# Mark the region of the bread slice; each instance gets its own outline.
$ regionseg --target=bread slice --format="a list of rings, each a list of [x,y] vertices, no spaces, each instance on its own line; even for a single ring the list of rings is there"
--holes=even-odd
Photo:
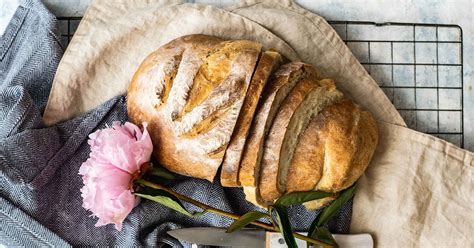
[[[280,67],[276,72],[265,88],[262,98],[259,102],[243,151],[239,171],[239,182],[243,187],[248,201],[258,205],[256,191],[259,179],[260,163],[263,152],[263,145],[274,118],[278,112],[280,105],[297,82],[302,78],[310,76],[316,76],[316,72],[310,65],[299,62],[291,62]]]
[[[263,90],[270,76],[280,65],[282,60],[281,56],[278,52],[270,51],[265,51],[261,56],[256,68],[246,95],[241,111],[233,132],[232,137],[226,150],[221,169],[221,182],[222,186],[231,187],[236,187],[240,185],[238,178],[239,167],[244,147],[249,131],[256,108]]]
[[[168,169],[177,173],[207,180],[212,181],[221,163],[241,108],[262,47],[258,42],[242,40],[224,41],[214,37],[203,35],[190,35],[178,38],[161,47],[145,59],[136,72],[128,89],[127,103],[128,113],[131,121],[137,124],[148,122],[148,127],[154,146],[154,155],[161,164]]]
[[[336,90],[334,81],[327,79],[319,81],[315,78],[307,78],[300,81],[285,100],[280,109],[273,123],[265,144],[265,148],[262,160],[261,175],[259,186],[259,193],[264,204],[270,204],[282,195],[286,190],[286,183],[288,170],[291,164],[292,157],[300,136],[300,132],[304,131],[312,117],[317,114],[327,106],[332,104],[342,98],[342,93]]]

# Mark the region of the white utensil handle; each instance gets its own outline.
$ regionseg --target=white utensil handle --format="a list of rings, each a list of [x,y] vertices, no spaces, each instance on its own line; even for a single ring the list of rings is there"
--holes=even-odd
[[[340,248],[373,248],[374,246],[373,240],[371,234],[351,234],[345,235],[339,234],[335,234],[334,237]],[[283,237],[280,233],[272,232],[266,232],[266,248],[283,248],[287,247],[285,241]],[[296,240],[298,247],[306,247],[306,242],[297,238]],[[299,233],[303,235],[307,235],[307,233]]]

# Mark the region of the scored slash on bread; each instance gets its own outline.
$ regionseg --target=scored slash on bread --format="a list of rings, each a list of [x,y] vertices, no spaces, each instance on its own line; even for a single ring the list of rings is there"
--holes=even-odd
[[[225,154],[221,168],[221,185],[228,187],[235,187],[240,185],[238,178],[239,168],[244,147],[256,108],[263,90],[270,76],[280,65],[282,61],[281,55],[279,53],[272,51],[265,51],[262,54],[256,68],[249,87],[231,139],[227,148]]]
[[[135,74],[128,89],[127,106],[130,119],[135,123],[149,122],[148,128],[154,145],[154,155],[161,164],[170,170],[182,174],[212,181],[221,163],[241,108],[262,47],[260,43],[244,40],[224,41],[220,39],[204,35],[188,35],[176,39],[161,47],[146,58]]]
[[[335,82],[330,79],[320,79],[313,66],[300,62],[291,62],[281,66],[282,59],[277,51],[261,51],[262,45],[254,41],[242,40],[225,40],[205,35],[188,35],[176,39],[162,46],[144,60],[131,80],[127,97],[127,108],[130,120],[138,125],[148,121],[148,129],[154,145],[153,154],[161,165],[176,173],[212,181],[221,164],[221,185],[230,187],[243,186],[247,201],[263,207],[268,206],[284,193],[315,190],[336,193],[352,185],[366,169],[374,153],[379,138],[376,123],[371,114],[361,109],[336,89]],[[318,208],[335,199],[334,196],[305,203],[306,208]]]

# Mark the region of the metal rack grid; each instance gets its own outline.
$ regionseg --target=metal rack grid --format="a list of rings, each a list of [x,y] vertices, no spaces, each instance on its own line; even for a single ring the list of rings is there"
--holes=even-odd
[[[461,147],[464,143],[463,78],[463,70],[462,29],[456,25],[411,23],[386,23],[343,21],[328,21],[338,33],[361,63],[377,82],[400,113],[410,128],[437,136]],[[65,48],[69,43],[81,19],[80,17],[60,17],[61,44]]]
[[[329,22],[336,30],[365,68],[378,83],[400,113],[409,127],[422,132],[429,133],[462,147],[464,142],[463,77],[462,29],[456,25],[411,23],[387,23],[336,21]]]

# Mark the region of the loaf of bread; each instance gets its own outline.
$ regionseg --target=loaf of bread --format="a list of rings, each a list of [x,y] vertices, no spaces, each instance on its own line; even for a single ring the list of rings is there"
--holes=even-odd
[[[317,190],[336,193],[352,185],[362,174],[370,162],[378,142],[378,133],[376,123],[371,114],[362,110],[358,106],[336,89],[336,83],[330,79],[322,79],[311,65],[300,62],[292,62],[282,65],[283,58],[275,51],[261,51],[262,45],[254,41],[240,40],[226,40],[204,35],[189,35],[171,41],[149,55],[139,67],[129,86],[127,100],[128,111],[131,121],[137,124],[148,121],[148,129],[154,144],[154,157],[166,168],[180,174],[213,181],[218,170],[221,166],[220,182],[223,186],[232,187],[242,186],[248,201],[263,207],[270,205],[284,193]],[[335,198],[335,196],[305,203],[306,207],[312,209],[319,208]]]
[[[251,41],[242,40],[226,41],[213,37],[202,35],[191,35],[176,39],[163,46],[146,58],[135,74],[128,89],[127,104],[129,118],[135,123],[149,122],[148,126],[154,145],[154,155],[161,164],[170,170],[185,175],[205,179],[212,181],[222,162],[226,148],[228,144],[238,117],[261,50],[261,44]]]

